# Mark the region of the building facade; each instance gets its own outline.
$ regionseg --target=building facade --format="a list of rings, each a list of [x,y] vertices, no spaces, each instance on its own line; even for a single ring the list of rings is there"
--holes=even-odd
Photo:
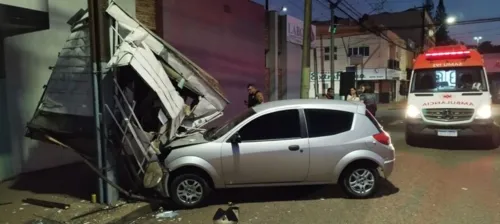
[[[390,42],[374,34],[366,32],[360,32],[358,28],[350,31],[345,29],[337,34],[334,42],[335,46],[331,48],[329,36],[323,33],[317,37],[314,45],[316,49],[316,58],[312,57],[311,61],[311,65],[317,64],[317,71],[311,71],[310,97],[315,97],[315,79],[319,78],[319,93],[324,94],[325,90],[330,87],[331,80],[330,69],[330,60],[334,60],[335,75],[333,76],[335,80],[335,85],[334,89],[337,96],[343,96],[347,93],[340,93],[340,73],[350,70],[355,71],[355,89],[360,85],[370,85],[378,96],[380,102],[386,103],[403,99],[399,92],[401,80],[406,80],[407,76],[407,69],[410,65],[412,56],[411,52],[405,48],[406,42],[393,32],[384,30],[383,35],[392,41]]]
[[[70,33],[70,28],[67,22],[78,10],[87,8],[87,1],[33,0],[4,0],[0,5],[2,12],[9,12],[6,16],[2,16],[3,21],[0,21],[2,32],[0,38],[0,95],[0,153],[0,181],[17,175],[24,172],[28,172],[75,162],[81,159],[74,153],[56,146],[40,142],[24,137],[26,124],[32,117],[51,73],[50,67],[55,64],[57,57]],[[132,14],[135,14],[135,0],[119,0],[115,1]]]
[[[10,7],[3,11],[18,19],[5,19],[9,16],[0,17],[6,21],[0,21],[0,56],[0,103],[7,106],[0,106],[0,181],[20,173],[53,167],[79,161],[79,156],[69,151],[24,137],[26,124],[31,119],[43,91],[43,87],[49,79],[51,73],[49,69],[56,61],[58,54],[70,33],[70,28],[67,22],[78,10],[87,8],[87,1],[36,0],[3,0],[0,7]],[[215,0],[209,1],[195,0],[172,1],[168,0],[114,0],[117,4],[167,41],[219,81],[232,104],[228,106],[222,121],[246,108],[243,102],[247,97],[247,84],[252,83],[263,89],[265,85],[265,55],[264,28],[265,12],[264,7],[248,0]],[[20,24],[11,24],[15,20]],[[19,20],[19,15],[25,16]]]

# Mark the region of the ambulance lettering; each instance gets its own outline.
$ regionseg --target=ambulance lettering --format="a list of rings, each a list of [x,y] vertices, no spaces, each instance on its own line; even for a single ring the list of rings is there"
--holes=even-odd
[[[471,102],[457,101],[435,101],[431,102],[427,102],[422,105],[424,107],[432,106],[443,105],[452,105],[469,106],[473,106],[475,105]]]
[[[463,63],[461,62],[452,62],[448,63],[436,63],[431,66],[435,67],[458,67],[463,66]]]

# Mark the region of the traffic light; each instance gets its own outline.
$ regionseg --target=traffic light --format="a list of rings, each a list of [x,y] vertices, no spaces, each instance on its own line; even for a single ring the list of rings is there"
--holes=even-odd
[[[330,24],[328,32],[333,32],[335,35],[337,28],[338,22],[338,18],[339,17],[335,16],[333,22]]]

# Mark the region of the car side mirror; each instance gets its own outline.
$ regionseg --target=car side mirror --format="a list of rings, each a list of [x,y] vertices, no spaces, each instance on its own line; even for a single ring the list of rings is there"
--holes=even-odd
[[[234,144],[241,143],[242,139],[241,141],[241,136],[237,133],[236,133],[230,138],[230,142]]]

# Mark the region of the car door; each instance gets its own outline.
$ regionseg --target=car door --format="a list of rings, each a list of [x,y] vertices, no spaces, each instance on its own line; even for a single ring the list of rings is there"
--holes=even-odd
[[[307,181],[312,182],[319,182],[330,181],[334,175],[334,167],[347,153],[355,149],[366,147],[365,142],[358,139],[356,132],[353,128],[354,113],[347,111],[328,109],[305,109],[310,148],[310,169]]]
[[[222,144],[222,162],[224,179],[227,185],[256,184],[263,184],[293,182],[299,182],[304,180],[307,176],[309,165],[309,147],[305,132],[305,127],[301,124],[305,123],[303,116],[299,116],[299,110],[295,109],[289,109],[261,115],[251,120],[242,126],[237,132],[241,138],[241,143],[232,143],[227,141]]]

